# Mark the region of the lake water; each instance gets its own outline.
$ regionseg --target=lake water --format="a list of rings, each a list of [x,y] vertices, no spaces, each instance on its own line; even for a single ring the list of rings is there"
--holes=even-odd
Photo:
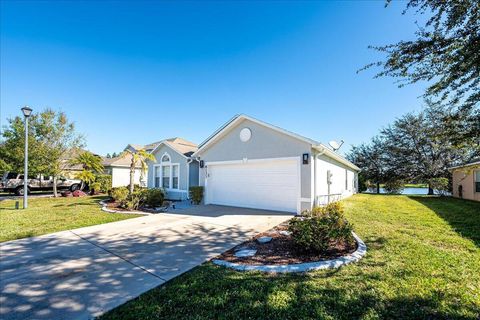
[[[428,188],[412,187],[408,187],[404,188],[401,194],[408,195],[427,195],[428,193]],[[380,188],[380,192],[381,194],[385,194],[386,193],[384,189],[385,188]],[[364,193],[376,193],[373,191],[369,190]],[[438,193],[436,192],[435,192],[436,194]]]

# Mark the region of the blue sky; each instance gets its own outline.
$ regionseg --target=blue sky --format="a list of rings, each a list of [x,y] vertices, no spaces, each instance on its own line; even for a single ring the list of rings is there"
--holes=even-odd
[[[422,84],[398,89],[393,78],[373,79],[374,71],[355,73],[365,64],[379,60],[382,56],[366,47],[413,38],[417,16],[401,14],[406,2],[395,2],[385,9],[383,1],[263,2],[244,1],[240,2],[107,2],[81,1],[53,2],[1,1],[1,124],[6,125],[6,119],[19,114],[21,105],[29,105],[37,111],[49,107],[64,111],[76,124],[78,131],[86,136],[87,147],[95,153],[119,152],[129,143],[146,143],[177,136],[199,143],[235,114],[244,113],[324,143],[334,139],[345,139],[344,153],[351,146],[366,141],[401,114],[422,108]]]

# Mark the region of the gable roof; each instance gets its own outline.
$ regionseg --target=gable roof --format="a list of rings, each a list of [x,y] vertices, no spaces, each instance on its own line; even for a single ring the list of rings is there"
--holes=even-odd
[[[184,157],[188,158],[189,157],[196,151],[197,151],[198,147],[195,143],[188,141],[182,138],[176,137],[175,138],[171,138],[163,140],[157,143],[156,144],[154,148],[150,151],[150,153],[154,153],[158,150],[161,145],[166,145]]]
[[[104,158],[102,159],[102,163],[104,167],[112,167],[110,166],[117,167],[115,166],[124,167],[130,167],[131,163],[131,155],[127,154],[123,154],[125,155],[111,158]],[[141,168],[140,164],[136,163],[136,168]]]
[[[476,158],[478,159],[473,159],[473,160],[467,163],[465,163],[461,165],[454,166],[447,169],[452,170],[467,167],[478,165],[480,165],[480,158]]]
[[[357,171],[361,171],[358,167],[340,155],[336,153],[321,143],[319,142],[300,135],[271,124],[262,121],[244,114],[240,114],[235,116],[226,123],[199,145],[198,150],[193,154],[195,155],[213,143],[221,138],[222,134],[228,131],[233,128],[239,123],[244,120],[248,120],[255,123],[294,138],[298,140],[306,143],[311,145],[311,147],[349,167]]]

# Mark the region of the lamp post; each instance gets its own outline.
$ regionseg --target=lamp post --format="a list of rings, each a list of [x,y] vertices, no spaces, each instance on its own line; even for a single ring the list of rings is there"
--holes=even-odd
[[[24,169],[24,197],[23,206],[25,210],[28,206],[28,198],[27,200],[28,194],[28,119],[32,112],[31,108],[27,106],[24,107],[20,109],[22,110],[24,116],[25,136],[25,152]]]

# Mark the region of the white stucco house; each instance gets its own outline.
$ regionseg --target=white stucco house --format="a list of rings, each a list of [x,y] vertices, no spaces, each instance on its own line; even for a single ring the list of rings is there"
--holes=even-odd
[[[204,203],[274,210],[299,213],[314,206],[347,197],[357,192],[359,168],[321,143],[245,115],[239,115],[234,117],[204,141],[192,155],[199,163],[199,185],[205,186]],[[156,153],[161,156],[163,151]]]
[[[128,156],[122,156],[124,157],[106,158],[103,159],[104,172],[112,176],[112,187],[128,186],[130,183],[130,169],[131,161]],[[145,173],[142,180],[141,167],[137,166],[135,170],[134,177],[134,183],[139,185],[146,186],[146,175]]]
[[[128,186],[130,183],[130,176],[131,156],[125,153],[124,155],[112,158],[103,158],[102,164],[103,164],[105,173],[112,175],[112,187]],[[147,172],[142,173],[140,165],[136,165],[134,176],[134,184],[137,184],[141,186],[147,186],[147,179],[148,175]],[[125,150],[130,149],[128,150],[135,151],[144,149],[150,153],[161,141],[145,145],[128,144],[124,149]]]
[[[199,166],[198,161],[191,157],[193,153],[197,150],[197,145],[184,139],[177,137],[163,140],[157,143],[155,147],[151,152],[157,160],[148,162],[148,188],[163,188],[166,193],[166,199],[173,200],[183,200],[188,199],[189,186],[198,186],[199,170]]]

